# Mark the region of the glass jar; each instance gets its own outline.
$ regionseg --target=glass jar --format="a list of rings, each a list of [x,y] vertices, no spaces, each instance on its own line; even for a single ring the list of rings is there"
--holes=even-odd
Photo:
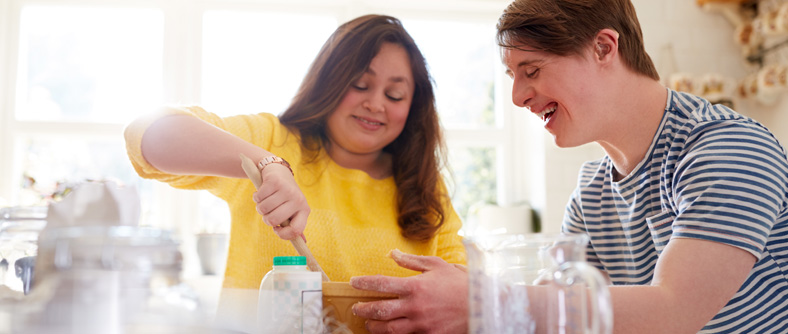
[[[312,272],[307,269],[307,262],[305,256],[276,256],[273,260],[273,268],[263,278],[259,291],[257,324],[259,333],[322,333],[322,276],[320,272]]]
[[[33,206],[31,207],[12,207],[0,208],[0,289],[4,289],[4,295],[12,295],[17,293],[26,295],[31,292],[35,260],[37,253],[37,242],[39,234],[46,225],[47,207],[43,206]]]
[[[75,226],[47,229],[40,234],[34,281],[35,288],[26,302],[14,316],[14,333],[192,333],[209,332],[200,314],[198,300],[193,292],[180,283],[180,275],[182,259],[178,244],[168,231],[147,227],[119,226]]]

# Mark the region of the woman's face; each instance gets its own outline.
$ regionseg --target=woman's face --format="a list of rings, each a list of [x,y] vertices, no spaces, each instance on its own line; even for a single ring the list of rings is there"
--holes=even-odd
[[[604,120],[599,113],[604,107],[603,102],[598,100],[599,73],[595,70],[594,62],[590,57],[570,56],[564,57],[537,51],[525,51],[508,47],[503,53],[503,62],[507,69],[507,73],[513,80],[512,96],[514,104],[527,109],[542,120],[544,128],[553,135],[556,145],[560,147],[572,147],[599,140],[600,130],[605,128]]]
[[[352,154],[379,154],[383,148],[395,140],[403,130],[407,119],[414,92],[414,81],[408,54],[402,46],[392,43],[384,43],[378,53],[372,60],[368,69],[358,81],[354,82],[345,94],[337,108],[328,118],[328,135],[334,149],[344,150]]]

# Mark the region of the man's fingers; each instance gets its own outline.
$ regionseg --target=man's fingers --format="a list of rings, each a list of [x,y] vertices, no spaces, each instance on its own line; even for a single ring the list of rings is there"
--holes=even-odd
[[[423,272],[433,269],[446,262],[438,257],[430,256],[422,256],[404,253],[394,248],[389,254],[389,255],[399,266],[416,271]]]
[[[413,326],[413,322],[408,320],[407,318],[399,318],[390,321],[386,321],[368,320],[366,323],[366,327],[368,331],[372,334],[381,333],[413,333],[417,332],[416,328]]]
[[[353,305],[352,308],[353,313],[358,316],[366,319],[379,320],[390,320],[403,317],[402,310],[403,304],[403,300],[399,299],[387,299],[389,300],[384,300],[368,302],[358,302]]]
[[[395,277],[379,275],[375,275],[373,276],[365,276],[351,277],[350,282],[351,286],[357,289],[375,291],[400,295],[406,295],[411,292],[407,285],[408,277]]]

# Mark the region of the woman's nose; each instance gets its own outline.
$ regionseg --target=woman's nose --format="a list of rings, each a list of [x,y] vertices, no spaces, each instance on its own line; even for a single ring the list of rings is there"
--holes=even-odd
[[[371,112],[381,112],[385,111],[384,103],[383,102],[381,98],[371,97],[370,97],[364,101],[362,105],[365,108]]]

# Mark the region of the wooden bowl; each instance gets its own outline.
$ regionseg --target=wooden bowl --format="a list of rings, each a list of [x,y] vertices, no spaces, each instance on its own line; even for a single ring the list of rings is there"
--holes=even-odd
[[[332,317],[338,322],[347,326],[350,331],[355,334],[364,333],[369,333],[365,327],[365,319],[359,317],[353,314],[352,309],[353,304],[360,302],[366,302],[389,299],[395,299],[399,296],[392,294],[354,289],[348,282],[322,282],[322,299],[325,317]]]

